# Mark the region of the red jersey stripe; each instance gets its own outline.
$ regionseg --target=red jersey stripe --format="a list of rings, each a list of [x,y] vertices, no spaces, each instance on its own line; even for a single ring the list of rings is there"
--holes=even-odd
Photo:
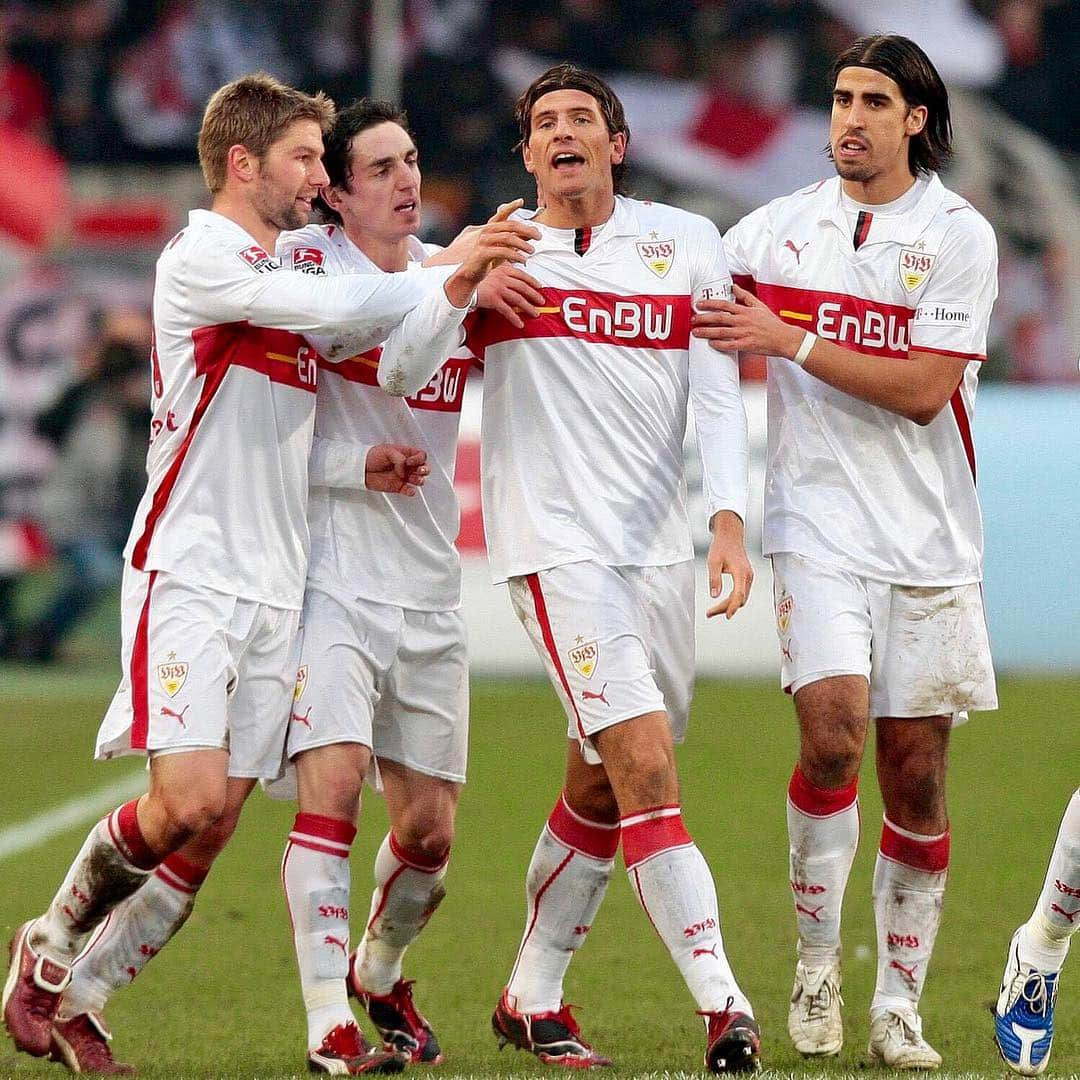
[[[469,371],[474,365],[483,368],[474,358],[453,358],[446,361],[425,387],[411,397],[404,399],[412,409],[443,412],[460,412],[463,406],[465,387]],[[321,360],[322,372],[334,374],[348,381],[381,389],[378,379],[377,371],[382,349],[377,347],[364,353],[338,361]]]
[[[133,749],[147,749],[149,719],[148,630],[151,597],[157,574],[156,570],[149,574],[146,595],[135,634],[130,662],[129,675],[132,697],[133,719],[131,731],[131,745]]]
[[[691,301],[688,295],[638,294],[632,295],[586,290],[568,290],[543,287],[544,303],[537,318],[526,320],[523,328],[517,328],[495,313],[484,311],[468,323],[468,346],[481,358],[487,347],[504,342],[532,338],[552,338],[569,337],[589,342],[648,349],[687,349],[690,338]]]
[[[950,403],[968,462],[974,484],[976,480],[976,466],[975,453],[968,414],[962,397],[959,385],[950,398]]]
[[[918,345],[912,345],[910,351],[915,352],[926,353],[980,362],[985,361],[986,357],[985,354],[968,353],[944,349],[932,346]]]
[[[584,741],[587,737],[555,643],[538,575],[534,573],[527,576],[526,580],[533,598],[538,621],[544,643],[552,660],[564,691],[573,709],[580,739]]]

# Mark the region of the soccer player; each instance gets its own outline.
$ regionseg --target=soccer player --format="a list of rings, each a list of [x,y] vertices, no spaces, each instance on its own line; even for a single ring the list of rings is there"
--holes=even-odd
[[[970,424],[996,282],[996,243],[990,226],[965,200],[944,188],[935,172],[951,151],[947,90],[921,48],[901,36],[877,35],[857,40],[834,65],[830,151],[838,175],[768,204],[739,221],[724,239],[737,302],[705,301],[694,332],[725,352],[744,350],[768,355],[768,448],[763,551],[772,558],[782,684],[794,697],[802,744],[788,791],[790,874],[800,941],[788,1028],[797,1050],[807,1055],[833,1055],[842,1048],[840,924],[842,898],[859,837],[857,785],[869,720],[877,722],[876,765],[885,814],[872,889],[879,950],[869,1053],[891,1068],[936,1069],[942,1059],[923,1037],[918,1005],[941,915],[950,843],[944,784],[950,728],[972,709],[995,709],[996,695],[980,587],[983,543]]]
[[[287,750],[296,767],[299,809],[281,865],[308,1019],[309,1060],[318,1063],[321,1047],[354,1024],[345,989],[359,1000],[382,1035],[384,1046],[425,1065],[444,1060],[437,1037],[413,1002],[411,983],[402,977],[402,956],[442,901],[460,788],[465,779],[468,729],[468,678],[465,624],[460,613],[459,515],[453,480],[460,412],[473,356],[460,348],[473,292],[491,261],[527,255],[538,231],[527,223],[504,220],[518,202],[504,208],[472,239],[462,272],[410,314],[385,346],[356,355],[347,338],[312,338],[325,361],[317,401],[309,512],[313,544],[303,614],[303,650]],[[385,274],[416,267],[433,252],[415,237],[421,218],[419,155],[403,113],[390,103],[363,99],[340,113],[327,140],[324,163],[331,181],[320,197],[327,223],[282,234],[277,252],[285,264],[328,280],[347,273]],[[369,920],[357,952],[349,958],[350,856],[365,775],[382,787],[391,824],[377,856]],[[362,488],[360,468],[371,441],[423,448],[431,472],[422,491],[410,501]],[[399,336],[415,336],[444,361],[435,372],[414,365],[424,354],[398,348]],[[537,301],[525,275],[503,277]]]
[[[97,758],[136,753],[150,756],[149,792],[112,812],[92,829],[48,909],[17,929],[3,995],[4,1020],[17,1048],[35,1056],[55,1055],[75,1071],[124,1072],[109,1054],[104,1026],[82,1000],[62,1002],[75,958],[113,910],[129,897],[115,937],[163,944],[182,922],[210,862],[231,835],[244,800],[258,778],[279,774],[296,663],[296,638],[307,560],[307,474],[315,411],[316,353],[298,334],[343,329],[381,341],[413,306],[458,271],[438,267],[405,275],[353,275],[326,282],[285,271],[271,255],[280,229],[306,225],[313,199],[328,179],[321,163],[322,137],[333,119],[333,104],[322,95],[308,96],[261,75],[244,77],[220,89],[208,102],[199,137],[199,157],[212,198],[212,210],[192,210],[187,227],[169,242],[158,263],[154,302],[153,419],[148,461],[149,482],[125,552],[122,625],[123,679],[98,733]],[[382,445],[361,463],[369,486],[398,492],[423,481],[424,454]]]
[[[1043,887],[1032,915],[1012,936],[995,1012],[995,1037],[1002,1057],[1015,1072],[1028,1076],[1040,1075],[1047,1068],[1054,1034],[1054,1016],[1059,974],[1069,949],[1070,940],[1080,924],[1080,789],[1069,800],[1059,831]]]
[[[706,1022],[708,1067],[716,1072],[754,1068],[759,1056],[759,1028],[724,954],[715,888],[708,865],[683,824],[673,744],[685,733],[694,669],[693,552],[685,504],[683,445],[688,406],[694,411],[712,532],[709,560],[713,613],[731,616],[744,604],[753,575],[742,544],[747,480],[746,424],[735,361],[690,338],[691,303],[731,293],[719,232],[709,221],[674,208],[625,198],[619,192],[629,132],[620,101],[600,78],[564,63],[533,81],[516,105],[524,164],[536,181],[539,210],[515,215],[539,227],[540,237],[524,269],[543,287],[538,316],[517,322],[482,311],[469,331],[468,344],[486,360],[482,436],[482,485],[489,556],[494,580],[508,582],[511,599],[566,712],[570,736],[564,788],[539,838],[527,873],[527,922],[517,959],[492,1021],[498,1039],[565,1067],[591,1067],[610,1063],[585,1042],[563,998],[563,977],[603,898],[620,842],[634,892],[683,976]],[[733,577],[731,593],[719,600],[724,573]]]

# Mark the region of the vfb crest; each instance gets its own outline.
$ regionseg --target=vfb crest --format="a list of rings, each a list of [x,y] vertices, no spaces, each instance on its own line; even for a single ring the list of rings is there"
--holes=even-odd
[[[302,697],[306,688],[308,676],[308,666],[304,665],[298,669],[296,679],[294,690],[294,702],[298,702]]]
[[[171,659],[167,662],[157,665],[156,670],[160,685],[166,694],[171,698],[176,696],[186,681],[189,669],[189,663]]]
[[[675,239],[657,240],[650,239],[649,241],[640,241],[636,243],[637,252],[647,268],[660,278],[665,277],[669,271],[673,262],[675,251]]]
[[[777,624],[781,634],[787,633],[790,623],[790,619],[794,604],[793,597],[785,592],[781,597],[776,607],[777,617]]]
[[[902,248],[899,254],[898,267],[901,282],[906,292],[912,292],[925,281],[936,260],[936,256],[914,248]]]
[[[598,642],[594,640],[580,644],[569,650],[568,655],[575,670],[586,680],[590,679],[595,672],[598,661]]]

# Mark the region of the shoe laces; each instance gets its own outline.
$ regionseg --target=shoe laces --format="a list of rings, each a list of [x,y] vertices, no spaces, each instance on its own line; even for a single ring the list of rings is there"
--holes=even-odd
[[[805,1003],[804,1018],[807,1022],[816,1022],[827,1018],[829,1014],[834,995],[836,1000],[843,1006],[843,999],[830,973],[826,973],[815,992],[804,992],[802,999]],[[806,981],[813,985],[813,978]]]
[[[920,1046],[924,1043],[918,1021],[909,1019],[906,1015],[896,1010],[890,1009],[887,1014],[886,1030],[894,1029],[898,1039],[903,1045]]]
[[[1025,981],[1020,993],[1020,998],[1032,1014],[1045,1016],[1050,1002],[1050,996],[1044,974],[1036,970],[1032,970],[1024,974]]]
[[[714,1010],[697,1010],[697,1014],[706,1018],[709,1022],[710,1036],[711,1036],[714,1023],[720,1032],[728,1024],[734,1002],[733,994],[727,998],[723,1010],[718,1011]]]

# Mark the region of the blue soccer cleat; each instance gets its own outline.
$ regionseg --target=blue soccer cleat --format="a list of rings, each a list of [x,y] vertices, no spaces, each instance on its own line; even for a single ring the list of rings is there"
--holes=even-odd
[[[1040,1075],[1047,1068],[1053,1039],[1054,1009],[1057,994],[1058,972],[1046,973],[1021,962],[1019,956],[1019,929],[1012,938],[999,996],[994,1013],[995,1039],[1003,1060],[1017,1073],[1027,1076]]]

